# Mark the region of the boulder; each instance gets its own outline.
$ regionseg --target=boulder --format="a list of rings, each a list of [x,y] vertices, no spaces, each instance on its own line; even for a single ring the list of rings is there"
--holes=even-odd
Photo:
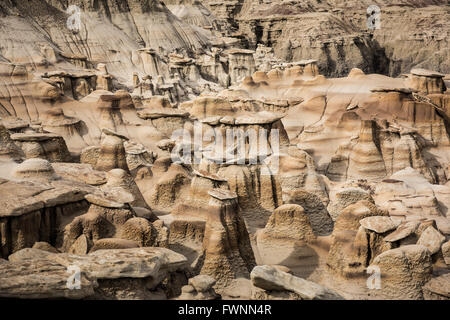
[[[44,159],[34,158],[32,159],[28,159],[23,162],[16,167],[13,173],[14,177],[19,179],[30,180],[52,180],[57,178],[57,177],[53,168],[49,161]]]
[[[160,278],[162,272],[181,270],[187,266],[187,259],[183,256],[168,249],[149,247],[147,248],[137,248],[119,249],[99,250],[92,252],[84,256],[80,256],[68,254],[60,254],[52,255],[49,259],[67,267],[71,265],[77,265],[87,276],[99,279],[138,278],[152,277],[154,279]]]
[[[44,259],[32,259],[2,264],[0,264],[0,298],[7,298],[32,299],[57,299],[61,298],[70,299],[82,299],[93,295],[96,287],[98,286],[95,280],[90,280],[83,271],[80,276],[80,287],[72,289],[68,286],[69,278],[73,273],[66,266]]]
[[[342,211],[344,209],[350,205],[362,200],[366,200],[372,202],[374,202],[370,194],[366,191],[360,188],[345,188],[345,189],[338,191],[335,196],[335,200],[332,200],[328,206],[328,211],[333,220],[336,221],[338,217]]]
[[[447,265],[450,265],[450,241],[448,241],[443,244],[442,244],[441,248],[444,260]]]
[[[430,226],[424,230],[421,235],[417,243],[418,245],[422,245],[426,247],[427,247],[431,254],[435,254],[436,253],[440,250],[441,246],[445,241],[446,240],[444,236],[432,226]]]
[[[422,289],[425,300],[450,300],[450,272],[432,279],[428,282],[425,285]]]
[[[106,173],[107,182],[102,188],[107,192],[112,189],[113,190],[116,188],[121,188],[130,193],[135,198],[130,204],[134,206],[147,207],[147,205],[143,197],[141,192],[132,177],[125,170],[121,169],[113,169]]]
[[[249,235],[244,220],[241,215],[236,198],[236,194],[220,189],[216,189],[209,192],[211,199],[208,207],[209,215],[206,221],[203,245],[203,249],[205,254],[203,263],[200,273],[208,275],[217,280],[217,286],[224,287],[237,277],[248,277],[251,271],[256,264],[254,254],[251,245]]]
[[[120,236],[123,239],[131,240],[136,243],[140,246],[145,247],[149,247],[154,246],[156,241],[157,235],[157,231],[154,227],[151,222],[143,218],[135,217],[126,221],[122,228]]]
[[[337,218],[335,222],[335,226],[334,231],[341,230],[358,230],[361,220],[368,217],[381,216],[386,216],[389,214],[384,211],[379,209],[376,205],[371,202],[366,200],[363,200],[356,203],[350,205],[343,210]]]
[[[283,272],[272,266],[265,265],[263,266],[258,266],[253,269],[251,273],[251,280],[255,286],[270,291],[291,291],[299,295],[303,300],[343,300],[342,296],[331,290],[313,282],[297,277],[285,272]]]
[[[189,279],[188,285],[182,287],[182,294],[177,298],[180,300],[212,300],[219,299],[221,295],[217,295],[213,287],[216,283],[215,279],[209,276],[205,275],[199,275]]]
[[[128,140],[128,138],[119,134],[108,129],[103,129],[102,131],[104,135],[103,139],[101,142],[100,148],[97,160],[95,164],[94,169],[101,171],[109,171],[118,168],[123,170],[128,171],[124,142]]]
[[[390,217],[382,216],[373,216],[371,217],[367,217],[361,220],[360,221],[361,226],[362,226],[367,229],[375,232],[380,234],[385,233],[394,229],[397,228],[398,224],[393,221]]]
[[[33,246],[32,248],[35,249],[37,249],[45,251],[52,253],[59,253],[60,251],[53,247],[53,246],[46,242],[36,242]]]
[[[301,242],[306,243],[314,241],[316,238],[310,224],[308,217],[301,206],[294,204],[286,204],[279,207],[273,212],[268,221],[265,228],[257,233],[257,242],[259,246],[266,242],[272,244],[276,241],[280,241],[283,243]]]
[[[411,300],[423,299],[422,287],[431,279],[432,271],[432,263],[429,250],[425,246],[419,245],[408,245],[398,248],[389,250],[381,254],[375,258],[371,266],[375,268],[379,268],[381,275],[381,287],[380,292],[383,297],[388,299]]]
[[[34,260],[45,259],[49,257],[50,256],[50,252],[38,249],[32,248],[25,248],[23,249],[18,251],[10,255],[9,254],[8,260],[11,262],[17,262],[29,260]]]

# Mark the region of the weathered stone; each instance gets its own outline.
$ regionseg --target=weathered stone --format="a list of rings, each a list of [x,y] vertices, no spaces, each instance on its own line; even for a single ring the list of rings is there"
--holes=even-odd
[[[263,289],[268,290],[284,291],[285,290],[294,292],[302,297],[302,299],[309,300],[339,300],[343,299],[339,294],[316,283],[299,278],[270,266],[264,265],[266,266],[258,266],[253,269],[251,273],[251,279],[254,285]]]
[[[427,282],[423,288],[423,295],[426,300],[450,300],[450,272],[440,276],[432,279],[428,282]]]
[[[436,253],[440,250],[441,246],[445,241],[445,237],[441,234],[436,229],[431,226],[424,230],[417,243],[418,245],[422,245],[428,248],[432,255]]]
[[[210,289],[215,285],[216,281],[215,279],[207,275],[199,275],[197,276],[189,279],[189,284],[198,292],[202,292],[206,291]]]
[[[445,263],[448,265],[450,265],[450,241],[448,241],[443,244],[442,244],[441,248]]]
[[[86,273],[82,272],[80,278],[80,287],[72,289],[68,287],[70,275],[74,273],[66,267],[54,262],[44,259],[33,259],[15,262],[0,264],[0,297],[5,298],[36,299],[53,299],[57,298],[80,299],[92,296],[97,285],[96,281],[86,277]]]
[[[14,253],[9,256],[8,259],[11,262],[17,262],[29,260],[34,260],[45,259],[49,257],[51,253],[47,251],[42,250],[33,248],[25,248]]]
[[[385,298],[392,299],[423,299],[422,287],[430,280],[432,271],[432,263],[430,253],[428,249],[421,245],[409,245],[386,251],[375,258],[372,265],[375,268],[379,268],[381,275],[381,293]]]
[[[400,224],[398,228],[387,236],[384,239],[389,242],[393,242],[401,240],[407,237],[415,232],[419,226],[420,223],[416,221],[411,221],[404,223]]]
[[[85,236],[87,235],[81,234],[76,240],[69,249],[68,253],[76,255],[85,255],[88,253],[92,246],[91,241]]]
[[[128,240],[124,239],[112,238],[105,238],[95,241],[94,243],[91,249],[90,248],[90,252],[94,252],[100,250],[121,249],[140,248],[139,244],[135,241]]]
[[[45,251],[52,253],[59,253],[60,251],[53,247],[53,246],[46,242],[36,242],[33,246],[32,248],[35,249],[37,249]]]
[[[146,248],[117,249],[109,250],[100,250],[90,253],[85,256],[79,256],[67,254],[62,254],[52,255],[50,259],[67,267],[71,265],[76,265],[90,277],[100,279],[135,278],[143,278],[147,277],[158,278],[160,272],[167,271],[173,271],[183,269],[186,265],[187,259],[183,256],[170,250],[163,248]]]
[[[376,216],[372,217],[368,217],[361,220],[360,219],[360,224],[365,228],[369,230],[374,231],[381,234],[397,228],[398,224],[393,221],[390,217],[379,216]]]

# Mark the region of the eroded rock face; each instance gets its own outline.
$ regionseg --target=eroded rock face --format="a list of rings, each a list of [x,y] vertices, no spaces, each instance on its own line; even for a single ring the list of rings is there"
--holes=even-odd
[[[283,290],[292,291],[299,295],[303,300],[340,300],[343,298],[333,291],[315,283],[302,279],[281,271],[273,267],[267,266],[257,266],[252,270],[251,277],[253,284],[256,286],[266,290],[270,290],[283,291]]]
[[[406,6],[379,0],[383,28],[366,31],[368,1],[250,1],[132,0],[76,1],[30,0],[26,2],[4,1],[0,4],[0,150],[0,258],[0,263],[8,278],[0,288],[0,296],[48,298],[135,299],[305,299],[345,296],[350,299],[404,298],[413,299],[445,299],[449,256],[450,159],[450,112],[448,44],[449,8],[435,1],[409,2]],[[85,267],[84,289],[77,294],[63,289],[63,268],[79,262]],[[367,291],[365,279],[377,262],[387,283],[383,290]],[[79,6],[82,19],[79,31],[68,27],[68,5]],[[35,278],[34,268],[50,281],[45,285]]]
[[[382,286],[381,291],[385,296],[391,299],[407,299],[411,300],[418,299],[423,299],[423,293],[422,288],[430,279],[432,270],[430,253],[426,247],[419,245],[410,245],[387,251],[375,258],[373,265],[379,267],[381,271]]]

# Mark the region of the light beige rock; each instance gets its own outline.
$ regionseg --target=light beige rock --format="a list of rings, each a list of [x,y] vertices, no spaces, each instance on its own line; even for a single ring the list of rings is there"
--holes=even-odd
[[[266,266],[258,266],[253,269],[251,273],[251,279],[254,285],[263,289],[268,290],[284,291],[285,290],[294,292],[302,297],[302,299],[309,300],[339,300],[343,299],[340,295],[335,292],[316,283],[299,278],[270,266],[264,265]]]
[[[100,250],[121,249],[140,248],[139,243],[130,240],[114,238],[105,238],[94,241],[94,243],[92,247],[89,252],[94,252]]]
[[[287,204],[279,207],[274,211],[262,232],[258,234],[257,243],[267,241],[269,242],[277,240],[292,241],[299,241],[310,242],[315,240],[315,236],[310,224],[309,219],[301,206],[293,204]]]
[[[374,231],[381,234],[392,230],[396,228],[397,228],[398,224],[393,221],[390,217],[376,216],[372,217],[368,217],[361,220],[360,221],[361,226],[369,230]]]
[[[56,179],[56,175],[54,170],[51,164],[46,159],[32,158],[34,159],[29,159],[17,166],[13,174],[17,178],[21,179],[36,180],[47,180]]]
[[[450,241],[448,241],[443,244],[442,244],[441,248],[444,259],[446,264],[449,265],[450,265]]]
[[[411,222],[406,222],[399,225],[397,229],[384,238],[385,240],[386,241],[393,242],[401,240],[407,237],[415,232],[419,226],[420,223],[416,221],[409,221]]]
[[[423,288],[424,300],[450,300],[450,273],[448,273],[435,278],[434,278],[427,282]]]
[[[183,269],[186,265],[187,260],[184,256],[164,248],[133,248],[129,249],[97,250],[85,256],[79,256],[67,254],[59,254],[51,256],[51,260],[61,264],[67,267],[71,265],[78,265],[87,276],[99,279],[138,278],[152,277],[154,279],[160,278],[160,273],[168,271],[174,271]]]
[[[221,298],[215,291],[213,287],[216,283],[215,279],[209,276],[205,275],[199,275],[189,279],[188,284],[182,287],[182,294],[176,299],[181,300],[213,300]]]
[[[33,246],[32,248],[41,250],[53,253],[58,253],[61,252],[57,249],[53,247],[53,246],[46,242],[36,242]]]
[[[395,249],[389,250],[381,254],[374,259],[372,266],[378,267],[381,273],[381,294],[388,299],[403,299],[410,300],[423,299],[422,287],[431,279],[432,265],[430,253],[426,247],[419,245],[408,245]]]
[[[57,298],[80,299],[94,295],[94,289],[98,286],[95,280],[89,280],[83,272],[80,277],[80,289],[69,289],[67,285],[68,279],[71,274],[66,267],[54,262],[43,259],[35,259],[1,264],[0,265],[0,297],[4,298],[35,299],[53,299]]]
[[[49,257],[50,256],[50,252],[44,250],[33,248],[25,248],[14,253],[9,256],[8,259],[11,262],[17,262],[29,260],[34,260],[45,259]]]
[[[440,250],[441,246],[445,241],[445,237],[441,234],[436,229],[431,226],[430,226],[423,231],[417,243],[418,245],[422,245],[426,247],[427,247],[431,254],[435,254],[436,253]]]

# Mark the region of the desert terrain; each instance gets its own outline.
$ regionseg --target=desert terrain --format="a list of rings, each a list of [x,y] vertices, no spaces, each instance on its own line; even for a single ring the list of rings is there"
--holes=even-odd
[[[439,0],[368,1],[272,0],[28,0],[0,0],[0,299],[177,300],[446,300],[450,299],[450,3]]]

